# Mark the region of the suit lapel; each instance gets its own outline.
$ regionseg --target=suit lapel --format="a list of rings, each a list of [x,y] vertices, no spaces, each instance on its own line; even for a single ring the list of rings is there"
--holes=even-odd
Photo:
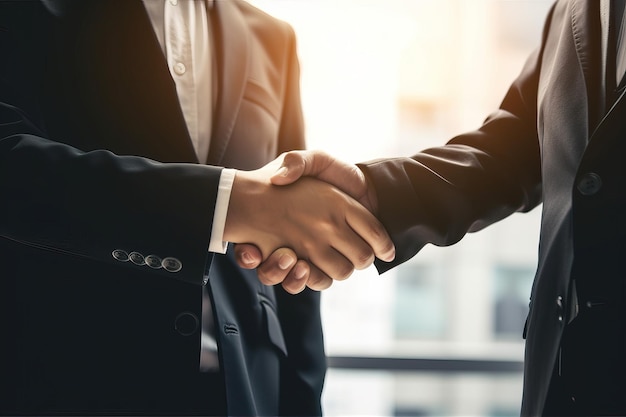
[[[600,0],[573,0],[571,5],[572,17],[572,27],[574,42],[579,64],[582,70],[586,86],[590,130],[594,129],[604,114],[605,110],[604,69],[605,58],[602,54],[602,31],[600,17]]]
[[[600,19],[602,23],[601,28],[601,41],[602,48],[600,50],[601,55],[597,58],[602,64],[602,80],[601,84],[597,89],[603,93],[603,111],[598,126],[605,123],[606,119],[615,114],[615,110],[620,102],[624,99],[624,90],[622,87],[618,96],[607,101],[607,82],[612,90],[617,80],[608,80],[607,77],[616,77],[616,62],[609,62],[610,59],[614,59],[616,56],[608,51],[609,48],[616,48],[617,42],[617,38],[611,39],[609,32],[609,26],[621,20],[611,14],[611,0],[598,0]],[[621,80],[620,86],[623,86],[624,82],[623,74],[621,74]],[[618,12],[613,11],[613,13],[623,13],[622,8],[617,8]],[[616,27],[613,36],[617,36],[619,27]],[[593,0],[589,0],[592,6],[597,3]],[[597,129],[592,136],[592,138],[598,133]],[[626,44],[621,45],[622,49]],[[609,66],[613,66],[612,70]]]
[[[218,64],[218,91],[212,139],[207,163],[219,165],[221,161],[231,136],[243,95],[248,72],[248,31],[240,12],[234,2],[226,1],[218,1],[214,2],[213,24],[215,39],[215,54]]]
[[[116,153],[141,155],[165,162],[198,162],[178,100],[175,87],[161,49],[141,0],[107,2],[91,2],[86,16],[81,16],[79,24],[80,30],[72,35],[79,37],[80,52],[76,59],[83,61],[76,64],[82,69],[78,78],[86,88],[87,100],[94,109],[90,118],[101,133],[101,142]]]

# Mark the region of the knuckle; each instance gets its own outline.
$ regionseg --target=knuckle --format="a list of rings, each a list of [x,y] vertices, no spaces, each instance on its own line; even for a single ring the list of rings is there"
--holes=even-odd
[[[329,278],[325,279],[322,279],[307,283],[307,287],[308,287],[313,290],[317,291],[321,291],[329,288],[332,284],[333,280]]]
[[[375,257],[374,253],[370,250],[362,250],[357,256],[357,263],[353,266],[357,269],[364,269],[370,266],[374,261]]]
[[[350,277],[354,270],[354,266],[350,263],[348,262],[344,264],[339,266],[338,266],[337,270],[333,277],[336,280],[341,281],[345,280]]]
[[[284,161],[287,162],[291,162],[297,160],[297,156],[296,155],[293,151],[288,151],[290,152],[286,152],[282,155],[284,155]]]
[[[332,236],[333,233],[337,233],[337,228],[335,219],[331,217],[327,218],[318,219],[317,226],[322,236]]]
[[[301,155],[293,151],[285,153],[283,161],[284,165],[293,166],[304,166],[305,163]]]
[[[387,254],[395,251],[395,246],[393,242],[389,239],[385,239],[385,241],[381,244],[379,250],[376,252],[379,254]]]
[[[371,226],[371,231],[374,241],[379,248],[383,252],[392,250],[394,247],[393,243],[386,230],[381,224],[375,224]]]
[[[385,245],[384,250],[385,254],[386,253],[394,251],[395,247],[395,246],[392,241],[390,241]]]
[[[278,283],[282,281],[284,277],[279,273],[277,273],[276,269],[265,266],[257,269],[257,274],[259,281],[266,285],[272,285]]]
[[[388,240],[388,236],[386,231],[382,224],[377,221],[370,225],[370,232],[377,241],[379,241]]]
[[[285,290],[286,291],[291,294],[297,294],[303,291],[306,286],[306,283],[303,283],[295,282],[291,280],[287,280],[283,281],[282,286]]]

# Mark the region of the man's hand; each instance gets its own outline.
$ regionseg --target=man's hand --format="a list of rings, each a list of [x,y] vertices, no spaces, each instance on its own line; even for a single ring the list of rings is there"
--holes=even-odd
[[[371,212],[376,214],[378,206],[374,188],[370,187],[364,174],[357,166],[341,161],[322,151],[291,151],[281,155],[282,164],[272,176],[270,180],[274,185],[285,185],[293,183],[302,177],[310,176],[333,185],[359,202]]]
[[[280,248],[273,252],[268,259],[263,262],[262,254],[256,246],[249,244],[238,244],[234,246],[235,256],[239,265],[246,269],[250,269],[257,268],[257,273],[260,281],[266,285],[272,285],[281,284],[284,289],[289,293],[296,294],[308,287],[314,290],[323,290],[329,287],[332,283],[333,279],[314,266],[303,260],[299,260],[295,252],[288,248]]]
[[[276,162],[282,159],[282,163],[271,176],[270,180],[273,185],[285,185],[292,184],[304,176],[314,177],[333,185],[352,197],[374,214],[377,210],[377,200],[373,187],[369,187],[366,178],[357,166],[342,162],[321,151],[293,151],[282,155],[270,165],[277,167]],[[243,244],[235,246],[235,255],[241,267],[251,269],[256,267],[260,279],[264,284],[271,285],[281,283],[286,290],[292,293],[301,292],[306,285],[313,289],[323,289],[330,285],[332,279],[321,270],[303,260],[298,260],[296,253],[288,248],[281,248],[274,252],[263,262],[263,255],[259,249],[253,245]],[[394,252],[390,251],[386,253],[376,253],[377,258],[387,261],[393,260]]]
[[[303,178],[294,183],[301,175],[317,172],[306,166],[310,162],[315,169],[330,175],[337,165],[315,165],[315,158],[306,161],[300,170],[302,158],[290,157],[285,160],[279,159],[256,171],[238,171],[234,181],[224,233],[225,240],[237,243],[251,243],[259,249],[243,250],[241,246],[237,249],[237,255],[243,267],[253,267],[259,256],[264,259],[272,255],[259,271],[260,280],[267,284],[277,283],[279,279],[288,281],[283,285],[289,292],[299,292],[307,285],[314,289],[325,289],[332,283],[332,279],[346,279],[355,269],[362,269],[371,265],[375,257],[392,260],[395,252],[392,242],[381,224],[365,207],[329,183],[312,178]],[[360,199],[369,203],[367,189]],[[276,179],[281,186],[272,183]],[[296,260],[294,253],[302,260]],[[282,166],[277,165],[282,160]]]

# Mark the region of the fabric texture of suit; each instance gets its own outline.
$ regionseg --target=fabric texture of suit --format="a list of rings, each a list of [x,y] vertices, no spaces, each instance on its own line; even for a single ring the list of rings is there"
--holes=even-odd
[[[168,68],[141,1],[0,1],[0,264],[5,265],[0,272],[0,414],[104,413],[183,413],[198,400],[194,385],[199,372],[201,297],[206,274],[213,304],[220,363],[225,379],[229,415],[319,415],[320,397],[326,367],[319,312],[319,293],[308,291],[294,297],[280,289],[261,285],[254,271],[239,270],[231,255],[214,255],[207,252],[221,167],[255,170],[283,151],[304,147],[298,68],[293,29],[242,1],[217,1],[211,14],[218,74],[218,92],[208,164],[199,164],[191,143]],[[111,253],[117,249],[179,259],[183,268],[176,272],[116,260]],[[212,393],[200,393],[209,401]]]
[[[371,161],[360,165],[375,187],[380,207],[379,215],[397,246],[396,262],[390,265],[377,264],[381,271],[408,259],[428,243],[443,246],[455,243],[467,233],[479,230],[515,212],[529,211],[543,202],[538,267],[531,294],[530,310],[526,325],[525,375],[522,415],[540,415],[543,411],[556,363],[567,385],[569,394],[580,410],[591,410],[598,414],[624,412],[625,366],[624,272],[623,259],[626,252],[626,223],[623,218],[626,205],[626,165],[623,159],[626,152],[626,101],[620,92],[615,93],[616,101],[605,110],[602,102],[599,3],[595,0],[560,0],[552,7],[546,22],[541,47],[532,55],[506,95],[499,110],[490,115],[479,130],[455,137],[444,146],[426,150],[411,157]],[[578,289],[579,315],[567,326],[570,316],[573,282]]]

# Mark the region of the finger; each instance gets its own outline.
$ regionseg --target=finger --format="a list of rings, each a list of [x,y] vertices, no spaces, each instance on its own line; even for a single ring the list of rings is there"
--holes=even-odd
[[[257,274],[260,281],[266,285],[274,285],[283,282],[297,262],[297,256],[290,248],[279,248],[272,253],[257,269]]]
[[[369,193],[368,184],[365,175],[357,165],[351,164],[335,159],[329,157],[323,161],[328,164],[322,168],[316,169],[318,179],[333,185],[365,206],[368,210],[373,211],[367,199]],[[318,161],[322,158],[316,158]]]
[[[319,248],[313,247],[308,251],[310,264],[314,265],[325,275],[334,280],[345,280],[354,272],[354,266],[350,260],[331,246],[323,246]],[[352,230],[348,230],[347,233],[355,234]]]
[[[319,151],[292,151],[283,154],[283,161],[280,168],[276,172],[270,179],[271,183],[275,185],[286,185],[294,182],[303,176],[319,176],[332,164],[335,159],[325,152]]]
[[[306,286],[313,290],[317,291],[321,291],[329,288],[333,284],[333,279],[327,275],[314,265],[309,264],[309,268],[310,268]]]
[[[371,246],[359,233],[364,233],[362,229],[356,230],[349,224],[346,219],[334,225],[326,225],[326,230],[323,235],[333,236],[328,244],[350,264],[353,269],[361,270],[370,266],[375,261],[375,253]],[[366,209],[365,209],[356,202],[352,203],[348,202],[346,206],[346,210],[355,210],[359,213],[349,215],[355,217],[364,216],[368,219],[362,221],[378,222]],[[334,278],[342,272],[336,272],[336,269],[328,270],[326,264],[321,262],[314,262],[329,275]],[[342,265],[338,263],[334,268],[337,268]],[[348,212],[344,212],[344,216],[349,216]],[[351,206],[356,204],[356,208]],[[341,258],[340,260],[334,262],[341,262]]]
[[[336,251],[340,253],[353,265],[354,269],[361,270],[370,266],[374,261],[376,256],[371,246],[352,229],[347,224],[345,230],[336,234],[336,235],[332,242],[332,246]]]
[[[292,151],[282,154],[283,160],[281,165],[270,179],[270,182],[275,185],[285,185],[290,184],[296,181],[304,174],[306,166],[306,158],[304,152]]]
[[[355,203],[346,211],[346,221],[350,226],[372,249],[377,258],[387,262],[392,261],[395,257],[395,247],[389,235],[381,223],[366,209],[360,205]]]
[[[270,179],[271,183],[275,185],[289,185],[304,176],[310,176],[333,185],[364,205],[368,210],[375,212],[376,207],[375,194],[368,184],[364,174],[356,165],[341,161],[322,151],[291,151],[281,155],[283,160],[281,166]]]
[[[241,268],[248,269],[253,269],[258,267],[258,266],[263,260],[262,254],[258,247],[254,245],[250,244],[236,244],[234,247],[234,255],[237,263]]]
[[[305,289],[310,275],[311,268],[307,261],[302,260],[298,260],[297,262],[287,275],[285,279],[282,281],[282,285],[285,290],[290,293],[295,294],[299,293]]]

